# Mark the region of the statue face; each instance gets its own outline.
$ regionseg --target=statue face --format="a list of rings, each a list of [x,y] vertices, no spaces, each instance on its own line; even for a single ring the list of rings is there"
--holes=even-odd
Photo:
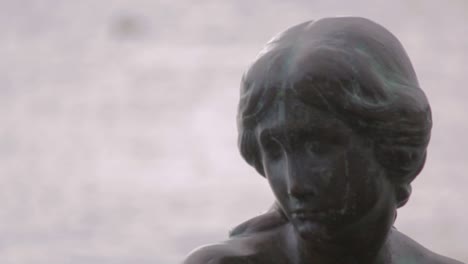
[[[392,185],[385,176],[385,172],[375,159],[373,151],[372,142],[361,137],[343,122],[327,113],[303,104],[297,99],[291,98],[278,101],[265,117],[258,123],[255,131],[262,158],[265,174],[280,206],[301,237],[306,239],[331,240],[344,236],[351,229],[364,224],[370,219],[379,218],[386,228],[390,228],[394,220],[395,204],[394,193]]]

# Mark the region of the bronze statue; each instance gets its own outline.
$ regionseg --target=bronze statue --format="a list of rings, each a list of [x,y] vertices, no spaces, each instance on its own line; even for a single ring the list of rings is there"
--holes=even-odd
[[[393,226],[399,208],[406,204],[411,193],[411,183],[424,167],[432,123],[430,106],[419,84],[411,63],[400,42],[385,28],[367,19],[354,17],[338,17],[303,23],[292,27],[274,37],[264,48],[243,76],[238,114],[239,149],[244,159],[267,179],[277,200],[269,211],[236,227],[227,241],[199,248],[190,254],[184,263],[189,264],[383,264],[421,264],[425,263],[456,264],[461,262],[433,253],[397,230]]]

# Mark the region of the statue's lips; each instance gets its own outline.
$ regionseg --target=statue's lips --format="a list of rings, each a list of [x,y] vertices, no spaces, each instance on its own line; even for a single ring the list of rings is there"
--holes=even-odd
[[[328,219],[331,217],[335,217],[341,213],[341,210],[331,208],[327,209],[315,210],[306,210],[300,209],[302,210],[296,210],[291,213],[291,216],[296,219],[303,221],[307,220],[314,221],[318,221]]]

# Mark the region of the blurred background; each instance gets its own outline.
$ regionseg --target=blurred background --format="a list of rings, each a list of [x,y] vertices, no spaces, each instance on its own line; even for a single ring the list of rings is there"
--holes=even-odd
[[[468,72],[468,0],[322,1],[226,1],[82,0],[78,1],[40,0],[0,0],[0,263],[7,264],[179,263],[194,247],[226,239],[229,230],[237,224],[266,210],[274,200],[266,182],[242,160],[237,150],[235,118],[241,75],[260,49],[274,34],[300,22],[327,16],[348,15],[367,17],[385,26],[400,39],[410,56],[433,108],[434,128],[426,168],[413,184],[413,195],[407,206],[400,210],[396,227],[427,247],[439,253],[468,262],[467,164],[468,136],[468,93],[466,76]]]

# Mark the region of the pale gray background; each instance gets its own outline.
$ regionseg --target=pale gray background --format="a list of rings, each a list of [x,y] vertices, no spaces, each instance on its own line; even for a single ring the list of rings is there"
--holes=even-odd
[[[237,151],[235,119],[240,76],[265,42],[277,32],[297,23],[326,16],[353,15],[368,17],[382,24],[399,37],[412,59],[421,83],[431,102],[435,124],[426,168],[414,184],[414,193],[408,205],[400,211],[396,227],[433,250],[468,262],[467,166],[468,132],[467,107],[468,39],[468,0],[424,1],[202,1],[108,0],[44,1],[0,0],[0,264],[125,263],[178,263],[194,247],[226,238],[228,230],[240,222],[265,210],[273,200],[265,181],[243,162]]]

